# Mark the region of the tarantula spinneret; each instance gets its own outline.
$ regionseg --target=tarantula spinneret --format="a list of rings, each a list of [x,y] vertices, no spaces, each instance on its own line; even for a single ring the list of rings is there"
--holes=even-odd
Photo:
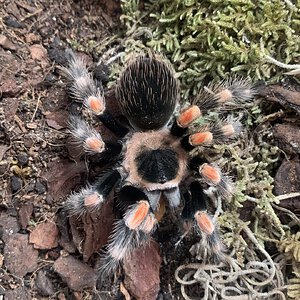
[[[70,119],[70,129],[73,136],[83,147],[87,154],[108,154],[116,159],[113,166],[94,183],[69,196],[65,204],[69,214],[80,216],[99,209],[112,191],[116,190],[118,206],[123,213],[123,218],[117,221],[111,235],[102,266],[102,271],[111,273],[136,248],[148,241],[158,224],[158,213],[162,196],[171,208],[176,208],[183,202],[181,217],[195,226],[201,234],[203,244],[212,254],[221,255],[221,244],[216,233],[216,226],[207,211],[207,197],[203,186],[211,186],[224,198],[229,197],[232,191],[229,179],[222,174],[219,167],[211,163],[192,149],[199,147],[205,148],[217,143],[222,143],[235,136],[240,122],[216,122],[197,127],[196,120],[207,115],[212,110],[216,110],[233,102],[241,103],[251,100],[256,91],[248,80],[232,79],[211,87],[208,92],[202,92],[198,97],[198,103],[180,107],[179,102],[179,84],[175,77],[171,65],[157,54],[151,53],[135,57],[126,67],[120,77],[115,90],[116,98],[123,115],[127,118],[128,123],[124,124],[115,119],[106,109],[104,94],[101,83],[95,82],[89,73],[83,60],[70,53],[68,67],[64,70],[70,82],[70,93],[75,99],[83,102],[107,128],[119,137],[119,142],[103,141],[101,135],[81,118],[73,116]]]

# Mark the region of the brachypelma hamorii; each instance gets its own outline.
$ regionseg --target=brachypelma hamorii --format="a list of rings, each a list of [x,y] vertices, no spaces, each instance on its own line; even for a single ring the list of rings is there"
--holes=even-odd
[[[64,68],[64,72],[69,81],[69,92],[74,99],[81,102],[112,132],[119,138],[117,142],[103,141],[101,134],[80,117],[71,115],[69,124],[72,136],[83,148],[87,155],[104,155],[114,162],[96,181],[84,187],[78,192],[71,194],[66,201],[65,207],[70,215],[81,216],[100,209],[112,191],[116,193],[116,205],[122,214],[122,218],[116,221],[104,255],[101,267],[102,272],[111,274],[134,249],[148,242],[159,222],[162,199],[172,208],[182,207],[180,215],[189,228],[194,227],[201,236],[201,245],[210,256],[218,257],[222,256],[222,246],[217,233],[217,225],[207,210],[208,197],[206,191],[207,187],[223,199],[230,197],[233,191],[231,180],[221,172],[220,168],[201,154],[214,145],[223,143],[235,137],[240,129],[240,123],[232,118],[215,121],[202,122],[211,112],[218,111],[233,104],[243,104],[252,100],[256,90],[249,80],[235,78],[213,85],[200,92],[193,103],[181,104],[179,84],[172,67],[166,59],[155,53],[149,51],[147,54],[137,55],[128,62],[120,76],[115,89],[116,102],[127,122],[122,122],[114,117],[106,108],[105,96],[101,82],[94,81],[83,60],[69,52],[68,67]]]

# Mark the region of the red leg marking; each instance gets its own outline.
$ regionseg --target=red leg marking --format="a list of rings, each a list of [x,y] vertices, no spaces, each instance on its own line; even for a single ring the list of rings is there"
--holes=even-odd
[[[211,132],[207,131],[208,132],[201,132],[193,134],[189,137],[189,141],[192,146],[196,146],[205,143],[211,143],[213,139],[213,136]]]
[[[98,153],[101,153],[104,149],[105,145],[103,141],[96,137],[90,137],[86,139],[85,144],[86,148],[91,151]]]
[[[147,201],[141,200],[143,201],[139,201],[136,207],[125,216],[126,219],[125,222],[128,228],[132,229],[133,230],[137,229],[138,226],[143,222],[147,215],[149,211],[149,204]]]
[[[202,176],[210,181],[214,184],[219,184],[221,180],[221,175],[218,169],[212,166],[205,163],[199,167],[199,171]]]
[[[215,228],[214,224],[213,224],[212,220],[208,215],[206,212],[201,211],[197,211],[195,214],[195,218],[198,225],[201,230],[202,231],[207,234],[210,235],[214,232]]]
[[[180,114],[177,119],[178,125],[184,128],[186,127],[195,120],[201,116],[201,112],[199,107],[195,105],[193,105]]]

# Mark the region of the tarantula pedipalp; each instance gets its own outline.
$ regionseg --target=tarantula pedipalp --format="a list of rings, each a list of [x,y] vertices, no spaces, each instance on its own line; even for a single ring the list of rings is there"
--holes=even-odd
[[[82,101],[86,107],[94,113],[103,124],[119,137],[119,142],[103,141],[100,133],[95,130],[79,117],[70,117],[70,127],[72,135],[83,147],[87,154],[108,154],[115,158],[115,163],[106,174],[100,177],[98,181],[69,196],[66,202],[66,207],[70,214],[79,216],[100,209],[112,190],[117,190],[118,206],[123,213],[123,218],[117,221],[111,235],[102,266],[102,271],[113,271],[123,259],[130,255],[135,248],[148,241],[158,222],[157,218],[161,196],[166,199],[170,207],[178,207],[183,199],[182,218],[194,224],[201,234],[203,243],[213,253],[220,255],[221,247],[216,231],[216,226],[207,211],[207,197],[203,189],[203,183],[215,187],[216,191],[225,197],[229,196],[231,189],[228,179],[221,172],[219,168],[199,155],[191,154],[191,150],[202,146],[206,147],[215,143],[222,143],[235,135],[238,127],[237,123],[225,123],[219,122],[199,127],[193,125],[199,117],[204,117],[207,113],[231,102],[239,101],[244,102],[252,99],[255,90],[248,80],[230,80],[211,88],[210,92],[201,94],[197,105],[190,104],[182,109],[179,104],[179,84],[169,63],[156,54],[151,53],[139,56],[132,60],[120,76],[116,89],[116,98],[123,114],[127,119],[129,125],[124,125],[114,118],[106,109],[102,85],[94,82],[83,61],[71,53],[68,67],[64,70],[70,82],[70,92],[75,99]]]

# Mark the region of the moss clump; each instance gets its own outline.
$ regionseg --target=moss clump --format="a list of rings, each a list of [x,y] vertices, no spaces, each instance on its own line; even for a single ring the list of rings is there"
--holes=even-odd
[[[300,30],[300,0],[293,4],[289,1],[277,0],[272,1],[264,0],[257,1],[249,0],[213,0],[207,1],[185,0],[164,0],[160,1],[152,0],[144,3],[144,7],[140,9],[139,0],[122,0],[123,15],[122,19],[128,30],[127,35],[142,29],[147,33],[144,43],[148,46],[167,55],[174,65],[182,83],[184,95],[196,94],[205,79],[219,79],[233,73],[248,75],[256,79],[263,79],[270,78],[279,69],[265,60],[265,55],[269,55],[285,63],[294,63],[300,60],[300,38],[298,34]]]

